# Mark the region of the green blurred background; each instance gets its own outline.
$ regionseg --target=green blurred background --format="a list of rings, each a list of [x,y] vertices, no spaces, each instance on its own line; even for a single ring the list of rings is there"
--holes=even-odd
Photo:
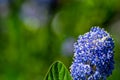
[[[77,39],[78,35],[81,35],[89,31],[89,29],[93,26],[99,26],[104,28],[111,34],[115,41],[115,68],[112,75],[107,79],[110,80],[120,80],[120,26],[120,0],[0,0],[0,80],[42,80],[52,62],[56,60],[60,60],[61,61],[66,65],[68,69],[72,62],[73,50],[73,44]]]

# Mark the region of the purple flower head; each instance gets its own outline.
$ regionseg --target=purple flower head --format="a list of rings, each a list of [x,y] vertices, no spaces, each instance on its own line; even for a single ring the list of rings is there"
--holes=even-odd
[[[71,75],[73,78],[73,80],[106,80],[106,78],[112,74],[112,70],[114,69],[114,59],[113,61],[114,53],[114,42],[110,35],[108,34],[110,33],[108,33],[102,29],[98,27],[92,27],[90,31],[90,32],[85,33],[84,35],[80,35],[78,38],[77,42],[74,43],[74,60],[70,68],[71,74]]]

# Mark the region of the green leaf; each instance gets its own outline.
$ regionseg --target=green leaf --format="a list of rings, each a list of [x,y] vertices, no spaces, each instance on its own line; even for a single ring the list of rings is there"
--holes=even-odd
[[[44,80],[72,80],[72,79],[69,72],[63,63],[59,61],[55,62],[51,65],[51,66]]]

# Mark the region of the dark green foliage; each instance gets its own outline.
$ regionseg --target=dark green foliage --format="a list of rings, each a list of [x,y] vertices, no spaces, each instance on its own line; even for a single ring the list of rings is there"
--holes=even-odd
[[[55,62],[51,65],[51,66],[44,80],[72,80],[72,79],[69,72],[65,66],[64,65],[64,64],[59,61]]]

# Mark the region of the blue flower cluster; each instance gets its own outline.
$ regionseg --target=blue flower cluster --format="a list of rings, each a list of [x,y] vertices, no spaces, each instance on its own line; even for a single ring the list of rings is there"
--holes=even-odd
[[[112,74],[112,70],[114,69],[114,58],[113,60],[114,54],[114,42],[110,35],[105,31],[103,31],[105,30],[98,27],[92,27],[90,31],[90,32],[85,33],[84,35],[80,35],[78,38],[77,42],[74,43],[74,60],[70,68],[71,75],[73,78],[73,80],[106,80],[107,77]]]

